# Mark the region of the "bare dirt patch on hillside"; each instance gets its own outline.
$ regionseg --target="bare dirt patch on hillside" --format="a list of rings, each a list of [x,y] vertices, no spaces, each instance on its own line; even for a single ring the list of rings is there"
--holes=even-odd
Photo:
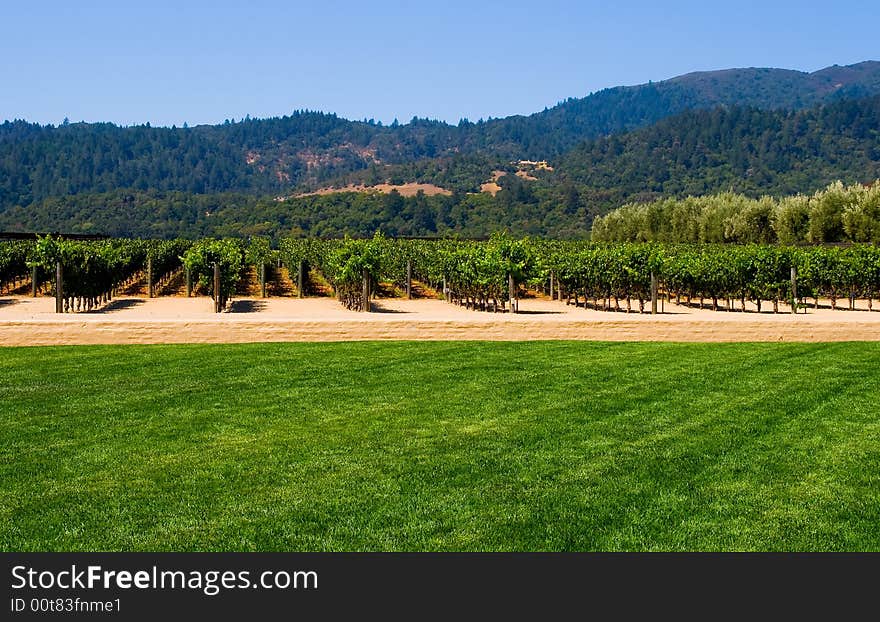
[[[380,184],[372,186],[358,185],[350,185],[340,188],[324,188],[312,192],[295,195],[299,197],[321,195],[348,192],[379,192],[387,195],[396,189],[403,197],[410,197],[415,196],[421,191],[427,196],[443,195],[448,196],[452,194],[451,191],[433,184],[409,182],[404,184]]]
[[[507,175],[507,172],[500,170],[494,170],[492,174],[491,180],[480,185],[481,192],[490,194],[494,197],[502,188],[498,182],[503,176]]]

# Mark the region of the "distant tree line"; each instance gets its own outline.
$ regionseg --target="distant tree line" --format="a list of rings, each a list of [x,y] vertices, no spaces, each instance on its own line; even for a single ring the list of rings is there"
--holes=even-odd
[[[856,184],[847,186],[838,181],[812,195],[795,195],[777,199],[767,196],[755,199],[731,192],[700,197],[670,198],[639,204],[631,203],[594,220],[591,237],[595,241],[641,241],[717,243],[724,242],[747,243],[780,243],[788,245],[810,243],[859,242],[880,244],[880,179],[869,185]]]
[[[497,230],[507,230],[518,235],[547,235],[564,238],[587,238],[593,217],[590,212],[576,204],[577,196],[568,204],[557,201],[553,195],[532,194],[527,183],[511,175],[509,185],[494,197],[485,193],[455,193],[448,195],[402,197],[399,193],[343,192],[278,200],[235,193],[209,194],[121,190],[105,193],[52,197],[25,207],[10,208],[0,213],[0,230],[38,232],[96,233],[125,237],[178,238],[268,236],[274,238],[289,236],[341,237],[347,234],[360,237],[372,235],[378,229],[391,236],[443,236],[484,237]]]

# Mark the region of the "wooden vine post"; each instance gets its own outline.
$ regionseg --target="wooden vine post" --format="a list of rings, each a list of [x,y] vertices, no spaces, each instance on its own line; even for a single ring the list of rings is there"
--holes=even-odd
[[[797,314],[797,268],[792,265],[790,274],[791,282],[791,310],[792,314]]]
[[[298,265],[297,288],[299,298],[303,298],[303,287],[304,265],[304,261],[300,260]]]
[[[148,257],[147,262],[147,271],[148,293],[148,298],[153,298],[154,296],[153,274],[152,265],[152,259]]]
[[[262,298],[266,298],[266,267],[265,263],[261,263],[260,268],[260,274],[261,296]]]
[[[186,266],[185,270],[186,290],[186,296],[191,298],[192,290],[192,280],[190,268]]]
[[[650,284],[651,306],[651,314],[656,316],[658,309],[657,301],[658,287],[658,282],[656,276],[652,270],[650,277]]]
[[[368,270],[364,268],[362,275],[362,312],[370,312],[370,302],[369,298],[370,292],[370,276]]]
[[[35,264],[32,268],[31,282],[31,293],[32,297],[36,297],[37,293],[38,283],[37,284],[38,276],[38,268]]]
[[[56,265],[55,293],[56,295],[56,313],[64,313],[63,285],[63,269],[60,260]]]
[[[407,264],[406,285],[406,291],[407,299],[412,299],[412,264],[411,260],[407,260]]]
[[[554,300],[554,273],[551,269],[550,273],[549,288],[549,296],[551,301]]]
[[[220,268],[219,263],[215,262],[213,265],[214,270],[213,287],[214,299],[215,313],[219,313],[222,311],[220,285]]]
[[[508,275],[509,296],[510,304],[510,309],[511,313],[517,313],[515,301],[515,284],[513,275],[510,272]]]

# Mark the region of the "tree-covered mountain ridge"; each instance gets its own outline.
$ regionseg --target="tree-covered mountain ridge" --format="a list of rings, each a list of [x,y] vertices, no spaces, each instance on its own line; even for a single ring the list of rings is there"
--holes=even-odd
[[[605,89],[583,98],[569,99],[536,114],[473,122],[463,120],[457,125],[424,119],[386,126],[370,121],[350,121],[333,114],[305,111],[268,119],[249,119],[187,128],[138,126],[122,127],[109,123],[66,123],[59,126],[43,126],[22,121],[8,121],[0,126],[0,209],[53,197],[129,188],[144,191],[179,191],[200,194],[234,192],[257,195],[280,195],[318,187],[347,175],[372,173],[376,181],[384,181],[386,168],[439,159],[473,158],[483,166],[519,159],[556,159],[584,141],[644,127],[684,111],[736,105],[768,110],[798,110],[824,103],[880,94],[880,62],[869,61],[847,66],[834,66],[811,73],[790,70],[750,68],[693,73],[654,83]]]
[[[506,171],[496,170],[497,192],[479,192],[479,180],[489,177],[493,163],[474,155],[435,159],[391,167],[401,179],[414,177],[455,191],[406,197],[396,192],[340,192],[279,199],[275,196],[238,193],[199,193],[130,188],[97,193],[69,194],[0,210],[0,230],[29,231],[62,231],[150,237],[188,237],[207,235],[333,236],[346,234],[365,236],[379,229],[391,235],[485,236],[501,228],[517,234],[573,238],[589,236],[595,218],[625,203],[735,191],[751,198],[813,192],[839,179],[848,184],[866,184],[880,178],[880,96],[840,101],[797,112],[739,107],[687,111],[644,128],[586,141],[555,160],[552,167],[533,166],[526,171],[508,163]],[[476,190],[465,189],[476,182]]]

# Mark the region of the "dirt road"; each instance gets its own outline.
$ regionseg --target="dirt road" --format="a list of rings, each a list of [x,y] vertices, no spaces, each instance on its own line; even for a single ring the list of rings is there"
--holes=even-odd
[[[213,314],[210,298],[118,298],[99,312],[55,315],[53,298],[8,297],[0,299],[0,346],[141,343],[228,343],[276,341],[417,340],[540,340],[545,339],[727,342],[732,341],[827,341],[880,340],[880,311],[811,309],[806,314],[709,311],[667,304],[664,313],[656,315],[588,310],[556,301],[533,299],[521,300],[521,314],[475,312],[437,300],[411,300],[391,299],[375,301],[372,314],[347,311],[332,298],[280,298],[235,300],[228,312]]]

